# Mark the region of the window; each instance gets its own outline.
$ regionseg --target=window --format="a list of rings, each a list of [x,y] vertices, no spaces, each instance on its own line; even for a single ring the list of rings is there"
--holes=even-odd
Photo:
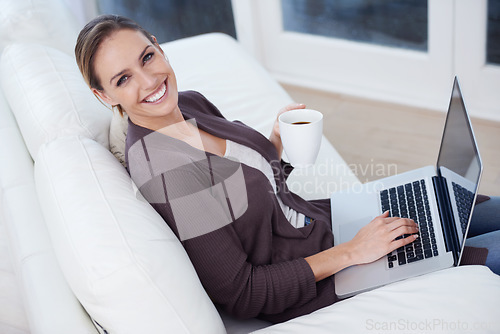
[[[349,40],[422,51],[427,51],[428,45],[427,31],[428,17],[428,1],[414,0],[381,1],[361,0],[339,0],[335,1],[323,0],[310,1],[306,0],[282,0],[282,6],[284,30]]]
[[[166,42],[186,37],[212,32],[222,32],[230,35],[236,38],[236,34],[231,2],[230,0],[213,0],[209,1],[203,0],[98,0],[98,9],[101,14],[116,14],[126,16],[134,20],[155,36],[160,43]]]
[[[233,9],[240,40],[267,68],[278,80],[284,83],[339,93],[446,111],[454,76],[458,75],[467,105],[471,115],[500,121],[500,95],[497,91],[500,84],[500,0],[252,0],[233,0]]]
[[[488,3],[487,33],[487,63],[500,65],[500,0],[489,0]]]

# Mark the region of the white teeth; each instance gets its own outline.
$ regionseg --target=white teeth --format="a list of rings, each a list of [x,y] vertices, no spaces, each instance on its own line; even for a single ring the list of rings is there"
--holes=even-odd
[[[159,99],[163,97],[166,91],[166,85],[167,84],[163,83],[159,91],[155,94],[144,100],[147,102],[151,102],[150,103],[158,101]]]

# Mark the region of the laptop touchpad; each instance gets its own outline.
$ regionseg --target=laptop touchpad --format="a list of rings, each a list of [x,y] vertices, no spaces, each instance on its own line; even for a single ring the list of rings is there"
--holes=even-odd
[[[340,239],[340,243],[346,242],[351,240],[363,226],[367,225],[372,219],[373,221],[373,217],[368,216],[363,218],[362,218],[351,221],[347,223],[341,224],[339,229]]]

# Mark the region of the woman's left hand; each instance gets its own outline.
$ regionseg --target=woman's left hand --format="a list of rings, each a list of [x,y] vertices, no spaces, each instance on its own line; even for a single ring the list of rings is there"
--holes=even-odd
[[[269,139],[274,145],[275,146],[278,153],[279,158],[281,159],[283,148],[280,135],[279,122],[278,120],[280,115],[288,111],[298,109],[304,109],[306,108],[305,104],[299,103],[291,103],[280,110],[277,115],[275,120],[271,134]]]

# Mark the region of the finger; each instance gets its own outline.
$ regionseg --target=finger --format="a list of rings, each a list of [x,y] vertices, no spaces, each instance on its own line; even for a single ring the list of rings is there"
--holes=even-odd
[[[300,109],[304,109],[306,107],[305,104],[301,103],[293,103],[289,105],[285,108],[289,110]]]
[[[377,217],[384,218],[389,217],[389,215],[390,211],[388,210],[387,210],[380,215]]]
[[[394,230],[400,226],[418,226],[414,221],[414,220],[407,218],[394,217],[390,217],[385,219],[387,223],[391,225]]]
[[[380,215],[375,217],[372,221],[374,224],[381,225],[385,225],[393,222],[394,221],[400,219],[397,217],[389,217],[389,210],[387,210]]]
[[[280,110],[279,114],[281,114],[288,111],[298,109],[304,109],[306,107],[305,104],[301,103],[291,103]]]
[[[418,228],[415,226],[400,226],[400,227],[394,230],[389,234],[389,238],[392,240],[393,240],[400,236],[407,234],[413,234],[418,232]]]
[[[378,216],[380,217],[376,217],[386,224],[389,225],[398,221],[402,219],[398,217],[386,217]]]
[[[408,244],[409,244],[414,241],[418,238],[418,234],[413,234],[407,237],[396,240],[394,240],[391,244],[392,251],[398,248],[403,247]]]

